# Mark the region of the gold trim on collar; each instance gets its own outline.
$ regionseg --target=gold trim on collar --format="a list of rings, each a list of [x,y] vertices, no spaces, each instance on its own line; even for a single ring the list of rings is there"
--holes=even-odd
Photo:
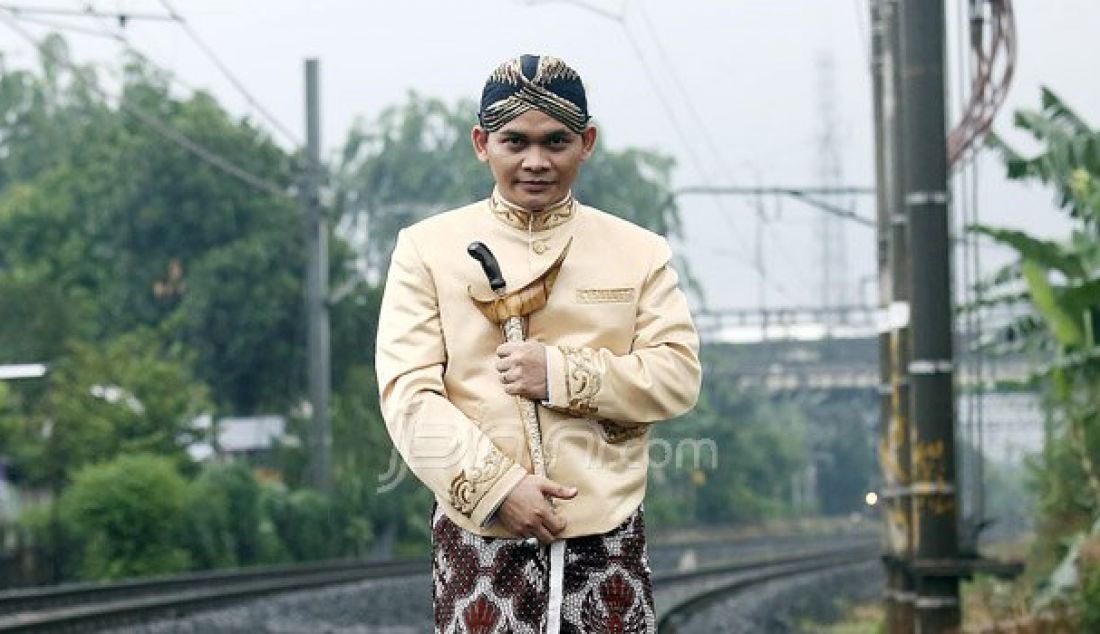
[[[489,201],[490,209],[497,218],[512,227],[526,231],[542,231],[559,226],[572,219],[576,214],[577,203],[571,192],[562,200],[541,211],[533,212],[507,201],[495,187]]]

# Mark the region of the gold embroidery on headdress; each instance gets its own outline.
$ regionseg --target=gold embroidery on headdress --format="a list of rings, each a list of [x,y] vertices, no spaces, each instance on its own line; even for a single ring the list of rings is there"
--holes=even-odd
[[[490,132],[498,130],[509,121],[532,109],[539,109],[562,122],[574,132],[580,134],[588,123],[587,114],[575,103],[550,91],[545,86],[556,79],[579,80],[579,75],[560,59],[549,56],[540,56],[534,78],[529,79],[523,74],[521,58],[515,58],[502,64],[491,73],[489,81],[521,87],[517,92],[484,108],[481,114],[483,126]]]

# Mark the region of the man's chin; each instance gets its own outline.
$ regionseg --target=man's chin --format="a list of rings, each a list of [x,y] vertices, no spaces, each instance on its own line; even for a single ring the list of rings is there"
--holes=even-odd
[[[545,193],[533,194],[521,192],[516,192],[514,202],[525,209],[532,211],[542,211],[554,202],[552,193]]]

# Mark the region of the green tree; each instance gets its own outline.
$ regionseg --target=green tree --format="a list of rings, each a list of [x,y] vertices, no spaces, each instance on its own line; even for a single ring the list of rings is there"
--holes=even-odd
[[[30,283],[85,310],[70,335],[93,339],[114,336],[140,327],[163,326],[163,334],[200,351],[195,360],[198,376],[210,383],[214,400],[229,410],[244,413],[285,406],[293,400],[300,371],[299,337],[304,251],[296,201],[289,197],[262,192],[227,175],[149,130],[125,109],[136,108],[156,114],[165,124],[238,166],[288,191],[295,174],[295,160],[250,124],[233,121],[210,96],[200,92],[184,100],[172,97],[166,79],[133,60],[126,67],[120,106],[105,102],[93,89],[97,76],[89,69],[70,71],[60,39],[47,44],[40,73],[18,72],[0,82],[0,202],[0,281],[0,292]],[[0,323],[0,341],[19,337],[16,325]],[[31,308],[41,316],[49,305],[39,301]]]
[[[792,505],[792,480],[805,470],[811,459],[807,437],[807,417],[796,401],[773,399],[763,392],[730,389],[730,370],[741,362],[737,348],[726,345],[712,345],[704,350],[705,373],[699,402],[694,411],[680,419],[656,425],[652,433],[658,440],[651,451],[650,487],[647,493],[647,509],[656,525],[730,524],[793,516],[796,510]]]
[[[59,501],[68,531],[83,544],[80,571],[81,578],[92,580],[114,579],[185,571],[189,566],[188,554],[178,545],[178,529],[184,516],[187,484],[169,459],[147,455],[121,456],[113,461],[86,467],[77,474],[72,486]]]
[[[149,331],[141,331],[118,337],[102,344],[74,343],[69,354],[55,365],[48,377],[48,391],[34,415],[39,427],[31,432],[47,440],[34,446],[31,454],[24,456],[28,471],[42,481],[64,484],[72,473],[86,464],[112,459],[121,454],[150,453],[171,457],[178,463],[186,462],[185,449],[189,444],[203,439],[201,431],[193,427],[194,417],[210,408],[205,389],[192,378],[185,359],[172,350],[166,350],[155,334]]]

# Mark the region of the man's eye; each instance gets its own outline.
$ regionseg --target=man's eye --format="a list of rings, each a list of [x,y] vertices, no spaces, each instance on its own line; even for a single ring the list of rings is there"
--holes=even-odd
[[[514,145],[519,145],[524,141],[520,138],[516,137],[507,137],[503,140],[505,144]]]

